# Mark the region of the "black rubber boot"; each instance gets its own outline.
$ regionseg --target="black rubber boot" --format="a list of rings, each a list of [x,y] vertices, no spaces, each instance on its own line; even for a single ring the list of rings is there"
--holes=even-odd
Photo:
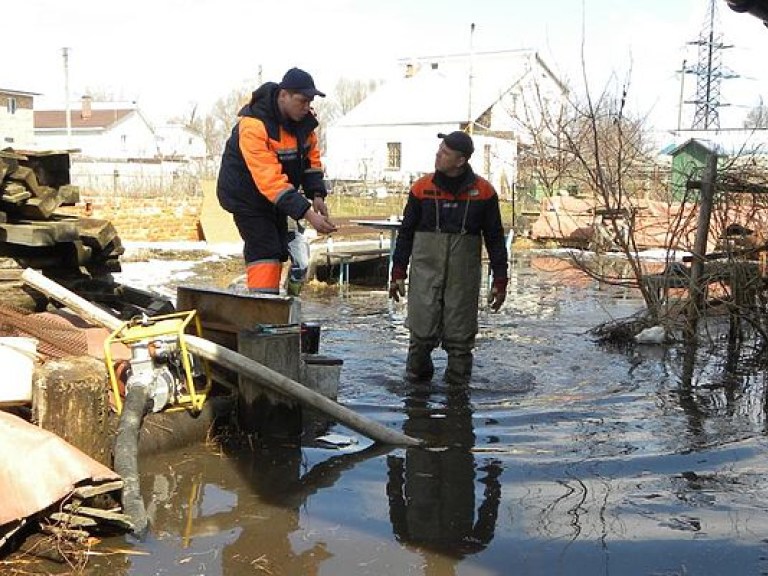
[[[445,382],[452,385],[466,385],[470,382],[473,364],[473,357],[471,353],[449,353],[444,378]]]
[[[418,344],[410,343],[408,355],[406,362],[406,379],[410,381],[427,381],[431,380],[434,374],[434,366],[431,357],[432,348],[423,346]]]

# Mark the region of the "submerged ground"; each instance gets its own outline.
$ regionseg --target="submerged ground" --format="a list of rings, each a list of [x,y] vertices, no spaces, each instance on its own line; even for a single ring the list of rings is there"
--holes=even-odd
[[[112,538],[99,545],[86,573],[98,575],[243,575],[247,574],[388,575],[577,575],[768,574],[768,499],[766,454],[765,375],[760,371],[735,370],[702,351],[693,359],[679,349],[639,346],[625,351],[599,347],[586,330],[609,319],[625,317],[642,307],[632,290],[601,289],[549,252],[518,252],[513,255],[509,298],[499,314],[482,311],[475,375],[469,389],[448,388],[439,378],[446,358],[436,353],[437,379],[430,385],[410,386],[401,378],[407,342],[402,305],[393,306],[382,289],[310,290],[303,297],[303,319],[322,323],[321,353],[344,359],[339,401],[362,415],[430,442],[430,448],[403,449],[374,446],[359,434],[332,424],[327,430],[356,440],[347,448],[226,447],[210,442],[141,461],[143,492],[153,519],[148,539]],[[182,282],[225,284],[240,271],[237,258],[214,257],[196,266],[162,262],[163,280],[127,264],[123,280],[165,291]]]

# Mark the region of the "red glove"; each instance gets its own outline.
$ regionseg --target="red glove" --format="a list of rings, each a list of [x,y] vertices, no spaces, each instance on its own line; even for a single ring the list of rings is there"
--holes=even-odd
[[[506,294],[508,283],[508,278],[504,277],[505,278],[494,278],[491,289],[488,295],[488,303],[494,312],[498,311],[506,299]]]
[[[403,267],[398,265],[394,265],[392,271],[389,287],[389,297],[393,299],[395,302],[399,302],[401,296],[405,297],[405,280],[407,276],[406,269]]]

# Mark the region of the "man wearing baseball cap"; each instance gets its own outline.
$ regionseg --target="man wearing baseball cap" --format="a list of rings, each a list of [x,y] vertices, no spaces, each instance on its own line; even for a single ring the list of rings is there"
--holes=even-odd
[[[413,184],[405,207],[394,253],[389,295],[397,302],[405,293],[405,280],[410,272],[406,324],[410,333],[409,348],[406,363],[406,378],[411,381],[430,380],[435,372],[430,353],[440,344],[448,356],[444,379],[451,384],[467,385],[471,376],[473,361],[472,353],[478,328],[478,301],[481,283],[483,242],[488,253],[493,279],[488,301],[492,310],[498,311],[506,298],[508,258],[497,193],[489,182],[472,171],[469,160],[474,151],[472,137],[460,130],[447,134],[439,133],[440,142],[435,159],[435,172],[422,177]]]
[[[225,146],[217,183],[217,196],[222,207],[231,213],[244,243],[244,255],[248,288],[257,292],[278,293],[282,266],[291,256],[289,245],[288,218],[294,220],[292,236],[302,231],[299,221],[303,219],[321,233],[331,233],[337,228],[329,219],[325,200],[326,194],[316,132],[318,122],[310,106],[314,98],[326,95],[316,88],[312,75],[298,68],[290,68],[279,83],[267,82],[254,91],[250,100],[239,112],[239,118]]]

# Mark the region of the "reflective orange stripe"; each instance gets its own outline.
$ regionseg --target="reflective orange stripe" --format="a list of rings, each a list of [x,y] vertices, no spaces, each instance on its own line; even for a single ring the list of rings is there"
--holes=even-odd
[[[278,260],[266,260],[252,263],[247,265],[247,287],[251,290],[272,293],[279,293],[279,285],[282,266]]]
[[[283,170],[279,159],[280,151],[284,149],[293,150],[294,156],[298,156],[296,137],[280,129],[281,141],[275,142],[270,140],[263,122],[255,118],[243,117],[239,120],[239,144],[241,153],[253,180],[261,193],[274,204],[286,192],[295,190]]]

